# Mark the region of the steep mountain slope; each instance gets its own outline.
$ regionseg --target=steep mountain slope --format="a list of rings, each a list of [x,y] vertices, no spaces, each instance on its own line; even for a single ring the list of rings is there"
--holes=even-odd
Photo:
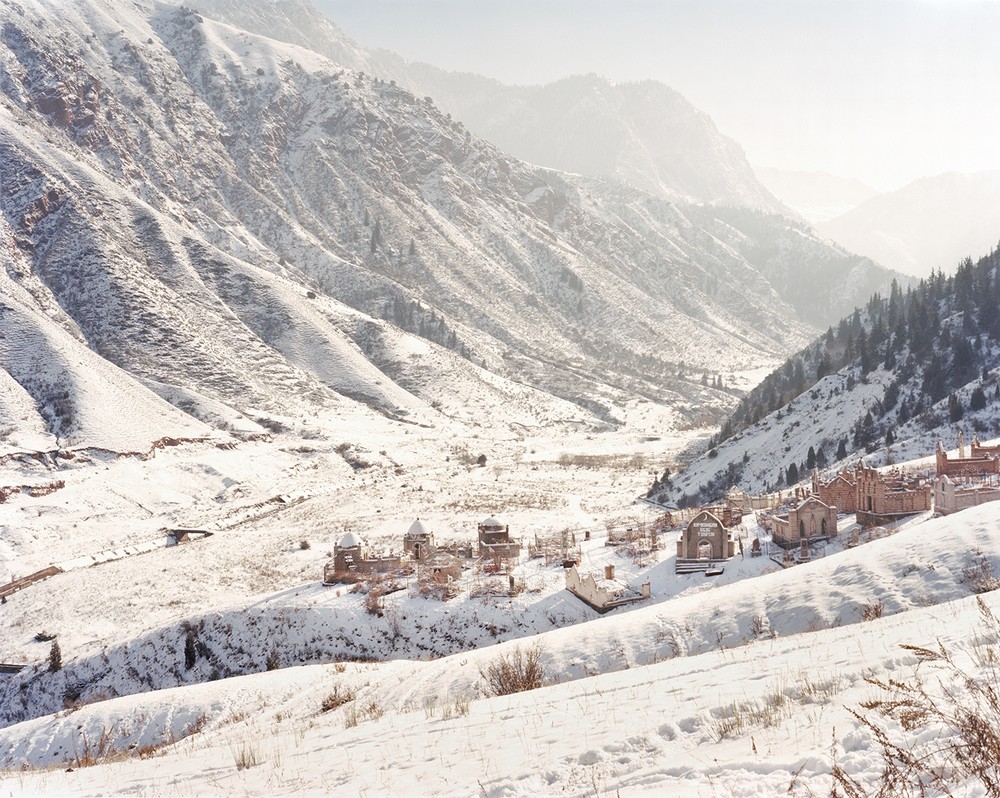
[[[527,161],[568,171],[617,181],[676,201],[747,207],[773,212],[785,211],[783,205],[758,182],[739,144],[719,133],[712,120],[669,87],[652,80],[617,85],[597,75],[578,76],[537,87],[511,87],[484,80],[471,91],[466,81],[457,80],[448,74],[415,67],[417,85],[435,97],[440,106],[467,124],[470,129],[512,154]]]
[[[521,160],[569,172],[618,181],[675,201],[743,206],[779,213],[787,210],[757,179],[737,143],[719,133],[711,119],[670,88],[653,80],[619,85],[594,75],[572,77],[544,86],[509,86],[479,75],[447,72],[428,64],[406,62],[391,52],[361,48],[304,0],[209,0],[198,7],[206,15],[264,35],[310,48],[343,65],[394,81],[419,96],[429,95],[440,108],[465,124],[471,131]]]
[[[974,264],[966,258],[952,278],[937,274],[905,293],[896,286],[886,299],[875,295],[866,306],[789,360],[742,399],[706,454],[667,483],[656,483],[650,493],[666,501],[692,501],[692,497],[715,498],[734,482],[752,491],[770,490],[806,478],[816,466],[821,469],[860,459],[877,464],[932,455],[938,439],[952,449],[960,430],[969,441],[975,433],[985,440],[1000,435],[1000,252],[995,250]]]
[[[818,231],[848,248],[904,273],[924,277],[936,268],[950,270],[963,258],[987,251],[997,244],[997,221],[1000,217],[1000,171],[970,174],[950,173],[918,180],[898,190],[873,197],[847,213],[819,224]]]
[[[755,174],[765,187],[789,207],[813,224],[820,224],[847,213],[862,203],[876,196],[879,192],[855,178],[846,178],[821,171],[806,172],[758,166],[754,168]]]
[[[679,402],[730,401],[673,378],[677,361],[739,371],[776,357],[807,332],[745,258],[702,230],[676,206],[596,182],[580,182],[512,160],[401,88],[346,71],[314,53],[205,20],[190,10],[155,4],[128,12],[96,2],[79,4],[46,23],[51,7],[42,1],[4,12],[0,80],[4,95],[0,152],[8,179],[0,206],[10,230],[9,258],[37,281],[33,302],[54,308],[60,325],[150,388],[216,426],[232,426],[215,402],[235,409],[249,431],[255,414],[346,408],[341,396],[356,397],[385,413],[430,419],[435,413],[413,392],[443,376],[473,375],[451,364],[462,358],[503,377],[513,376],[607,416],[620,390],[647,392]],[[426,361],[437,369],[401,391],[375,366],[399,362],[383,356],[390,327],[365,317],[380,316],[456,354]],[[538,394],[541,415],[552,418],[559,403]],[[32,398],[44,406],[52,392],[37,386]],[[724,288],[708,294],[713,279]]]
[[[674,216],[679,212],[696,225],[712,224],[712,215],[723,214],[727,224],[742,214],[739,234],[713,227],[709,235],[720,237],[764,272],[777,295],[794,307],[800,320],[810,323],[832,324],[875,290],[887,291],[892,275],[866,259],[847,256],[786,217],[790,212],[766,192],[753,175],[737,145],[719,134],[709,118],[667,87],[652,81],[617,86],[590,74],[539,87],[511,87],[478,75],[449,73],[426,64],[410,63],[387,51],[367,51],[350,41],[339,29],[302,0],[254,0],[250,3],[211,0],[201,8],[217,18],[311,49],[409,89],[453,115],[473,131],[527,161],[627,184],[628,189],[616,192],[615,203],[635,203],[639,190],[673,201],[675,208],[658,212]],[[820,297],[804,296],[806,286],[818,286]],[[718,210],[705,212],[688,204],[709,204]],[[590,186],[587,190],[598,196],[603,192]]]
[[[761,274],[795,310],[799,319],[810,320],[817,325],[835,323],[844,315],[863,305],[875,293],[886,293],[896,278],[904,285],[910,282],[909,278],[889,272],[868,258],[849,253],[818,238],[808,226],[787,217],[741,208],[704,206],[689,209],[689,215],[714,236],[724,241],[756,268]]]

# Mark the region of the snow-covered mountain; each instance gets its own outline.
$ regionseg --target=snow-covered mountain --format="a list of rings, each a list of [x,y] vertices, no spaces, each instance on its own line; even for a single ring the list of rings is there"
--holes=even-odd
[[[738,143],[720,133],[711,119],[674,90],[654,80],[616,85],[597,75],[572,76],[544,86],[510,86],[480,75],[448,72],[428,64],[408,62],[391,52],[362,48],[304,0],[208,0],[198,8],[207,15],[271,37],[308,47],[346,66],[398,83],[419,96],[431,96],[438,107],[457,118],[476,135],[492,142],[511,155],[534,164],[593,177],[614,180],[675,201],[750,207],[769,212],[787,213],[787,209],[757,179]]]
[[[720,133],[708,115],[695,108],[680,93],[654,80],[617,84],[594,74],[566,78],[543,86],[507,86],[483,78],[473,85],[474,79],[415,66],[410,68],[414,83],[438,98],[440,106],[468,125],[471,130],[525,161],[568,171],[612,180],[677,201],[749,207],[770,212],[787,213],[787,209],[757,180],[739,144]]]
[[[158,2],[123,8],[92,0],[59,11],[41,0],[2,10],[0,154],[8,180],[0,204],[5,228],[4,269],[25,290],[9,299],[19,312],[9,318],[31,337],[41,313],[57,325],[44,336],[81,342],[134,379],[132,408],[153,404],[168,423],[144,439],[205,433],[149,393],[193,414],[205,426],[259,431],[261,418],[325,408],[344,413],[359,401],[384,414],[432,424],[446,394],[482,394],[483,417],[503,397],[535,391],[525,419],[610,420],[620,392],[650,394],[695,411],[731,400],[675,377],[678,363],[732,373],[773,361],[807,338],[814,314],[790,306],[744,250],[747,235],[698,220],[698,210],[602,181],[569,176],[512,159],[418,97],[387,81],[347,69],[316,52],[211,21],[192,10]],[[109,444],[82,433],[85,415],[61,405],[82,406],[63,380],[17,380],[30,365],[22,348],[10,348],[4,365],[40,409],[47,431],[70,443]],[[134,430],[150,428],[137,413],[125,426]],[[792,262],[805,251],[793,245],[785,258]],[[768,233],[788,226],[777,216]],[[876,282],[888,276],[871,266]]]
[[[773,490],[806,479],[817,466],[821,470],[862,460],[877,465],[931,456],[939,439],[953,449],[960,431],[970,442],[974,434],[985,440],[1000,435],[1000,288],[1000,250],[994,250],[974,264],[967,258],[950,278],[940,273],[905,292],[895,285],[887,298],[877,297],[787,361],[743,398],[707,451],[668,484],[658,485],[652,492],[665,500],[712,499],[735,482],[751,491]]]
[[[925,277],[934,269],[953,270],[960,260],[989,250],[997,244],[1000,215],[1000,171],[976,173],[949,173],[917,180],[900,189],[873,197],[840,216],[818,223],[818,231],[851,250],[869,257],[888,267],[910,275]]]

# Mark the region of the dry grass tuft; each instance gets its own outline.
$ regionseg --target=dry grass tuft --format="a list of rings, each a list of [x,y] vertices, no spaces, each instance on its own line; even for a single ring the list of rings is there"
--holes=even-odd
[[[881,798],[930,795],[979,794],[994,798],[1000,798],[1000,652],[996,643],[1000,638],[1000,622],[982,600],[976,597],[984,634],[976,636],[972,668],[962,667],[941,643],[935,648],[907,645],[901,646],[917,658],[917,672],[911,682],[866,680],[885,696],[861,703],[871,715],[854,710],[850,711],[871,734],[881,750],[883,769],[876,791],[871,793],[838,766],[833,767],[833,794],[854,798],[871,795]],[[884,728],[878,718],[894,722],[895,727]]]

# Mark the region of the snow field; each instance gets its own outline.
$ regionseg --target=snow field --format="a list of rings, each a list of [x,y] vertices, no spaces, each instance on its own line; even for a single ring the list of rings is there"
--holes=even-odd
[[[391,619],[368,616],[358,595],[307,586],[245,601],[234,595],[206,617],[219,635],[204,638],[215,647],[230,627],[233,667],[261,664],[235,655],[267,639],[287,650],[332,634],[372,647],[367,654],[379,657],[424,657],[418,644],[445,639],[460,652],[442,659],[292,668],[104,701],[75,710],[77,746],[111,728],[131,731],[120,744],[153,745],[147,740],[182,736],[185,726],[205,714],[204,729],[158,757],[73,771],[20,775],[19,790],[70,794],[99,789],[202,793],[223,790],[405,794],[463,795],[479,781],[488,795],[583,794],[602,793],[703,795],[722,785],[734,795],[766,795],[785,790],[794,777],[800,789],[827,790],[834,728],[846,747],[839,763],[860,779],[876,773],[877,753],[843,710],[868,696],[864,676],[908,675],[915,661],[898,644],[941,642],[960,651],[972,644],[977,615],[964,574],[979,550],[992,565],[1000,561],[999,508],[988,505],[950,517],[911,525],[892,536],[788,570],[767,572],[766,559],[744,562],[760,576],[752,580],[738,559],[726,567],[732,583],[672,575],[668,555],[651,571],[656,601],[600,618],[562,590],[554,576],[539,594],[523,593],[513,601],[464,598],[444,605],[404,593],[388,595],[403,642],[392,643]],[[550,679],[560,683],[521,696],[479,699],[480,671],[501,652],[539,640]],[[19,760],[43,766],[66,757],[73,743],[71,726],[56,715],[8,727],[3,733]],[[168,658],[179,664],[180,640],[176,625],[171,647],[156,630],[122,649],[109,648],[115,691],[130,690],[128,672],[157,672]],[[359,692],[352,709],[359,725],[349,725],[345,708],[322,714],[317,706],[335,683]],[[626,569],[626,559],[593,540],[584,553],[594,566],[610,559]],[[506,626],[508,635],[533,637],[462,651],[489,642],[488,626]],[[578,609],[559,623],[595,619],[552,629],[553,602]],[[313,679],[289,700],[281,699],[283,679]],[[239,771],[234,759],[248,745],[261,764]],[[884,618],[861,624],[863,609],[881,603]],[[235,698],[245,684],[259,687],[268,698]],[[183,549],[195,557],[208,542]]]

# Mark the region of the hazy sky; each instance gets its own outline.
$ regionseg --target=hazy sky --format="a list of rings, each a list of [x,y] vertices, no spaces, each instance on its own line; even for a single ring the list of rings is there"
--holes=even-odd
[[[476,72],[511,83],[543,83],[573,74],[592,72],[620,81],[655,77],[674,88],[711,116],[722,131],[740,142],[753,164],[829,172],[859,178],[880,190],[894,189],[917,177],[945,172],[1000,169],[1000,0],[863,0],[409,0],[311,0],[362,46],[391,49],[409,60],[425,61],[447,69]]]

